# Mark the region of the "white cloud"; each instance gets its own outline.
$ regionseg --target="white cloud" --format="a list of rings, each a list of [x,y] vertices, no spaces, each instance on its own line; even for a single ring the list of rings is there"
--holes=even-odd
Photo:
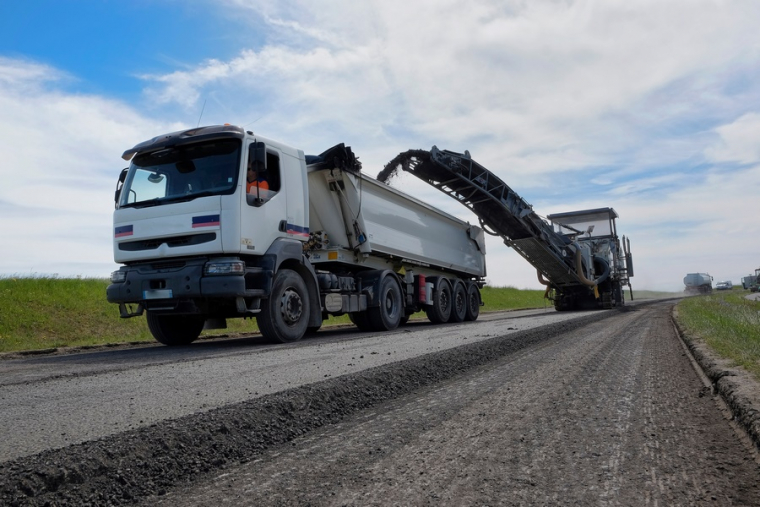
[[[64,276],[106,276],[114,266],[111,248],[111,217],[116,179],[124,163],[119,157],[125,149],[162,131],[176,130],[176,125],[146,119],[124,104],[103,97],[69,94],[56,87],[61,81],[70,79],[66,74],[56,69],[31,62],[3,58],[0,62],[0,150],[3,159],[0,165],[0,208],[4,217],[0,224],[0,234],[3,238],[3,255],[0,261],[0,274],[58,273]]]
[[[706,150],[707,158],[715,162],[737,162],[745,164],[760,162],[760,138],[758,134],[760,130],[760,113],[752,112],[742,116],[730,124],[724,125],[715,129],[720,137],[720,140]]]

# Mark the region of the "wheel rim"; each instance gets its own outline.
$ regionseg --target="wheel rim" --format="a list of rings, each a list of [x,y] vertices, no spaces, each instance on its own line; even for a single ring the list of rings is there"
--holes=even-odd
[[[468,296],[469,307],[471,314],[475,315],[477,313],[479,304],[479,303],[476,291],[471,291],[471,293],[469,297]]]
[[[449,295],[447,291],[443,290],[442,289],[440,296],[440,308],[441,312],[445,312],[446,308],[448,308],[449,304]]]
[[[395,315],[396,309],[396,305],[394,299],[394,294],[389,290],[386,294],[385,303],[385,309],[386,315],[391,316]]]
[[[457,313],[461,314],[461,313],[466,307],[465,296],[463,292],[464,291],[458,291],[455,300],[455,308]]]
[[[299,293],[294,288],[290,287],[283,292],[280,308],[284,323],[291,324],[297,323],[301,318],[303,311],[303,302]]]

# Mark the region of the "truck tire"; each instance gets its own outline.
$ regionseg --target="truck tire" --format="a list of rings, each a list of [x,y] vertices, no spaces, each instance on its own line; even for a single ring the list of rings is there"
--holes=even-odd
[[[426,313],[429,320],[434,323],[438,324],[448,322],[452,309],[452,290],[450,282],[446,278],[441,278],[438,282],[437,287],[433,293],[433,304],[426,308]]]
[[[474,283],[467,286],[467,302],[465,312],[465,321],[474,321],[478,318],[480,309],[481,299],[478,287]]]
[[[361,312],[357,312],[349,313],[349,318],[354,325],[361,331],[371,331],[372,329],[366,311]]]
[[[468,303],[467,292],[464,285],[461,281],[455,281],[453,285],[452,296],[452,310],[448,322],[455,323],[460,323],[465,320]]]
[[[156,340],[161,343],[168,346],[175,346],[188,345],[197,339],[203,328],[206,317],[191,315],[158,315],[148,310],[146,317],[148,326],[151,333]]]
[[[367,313],[371,327],[375,330],[380,331],[387,331],[395,329],[399,326],[400,320],[403,313],[403,305],[400,287],[396,279],[392,275],[387,275],[381,280],[378,298],[380,306],[368,308]]]
[[[257,317],[257,322],[263,336],[269,340],[284,343],[294,342],[300,340],[306,332],[308,326],[310,310],[309,296],[305,282],[297,272],[289,269],[282,269],[275,274],[269,299],[262,302],[262,310]]]

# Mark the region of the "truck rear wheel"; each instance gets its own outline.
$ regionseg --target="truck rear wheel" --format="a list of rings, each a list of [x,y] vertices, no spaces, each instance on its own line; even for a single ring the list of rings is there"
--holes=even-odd
[[[370,325],[368,316],[366,311],[361,312],[357,312],[349,313],[349,318],[354,325],[361,331],[371,331],[372,329],[371,325]]]
[[[448,321],[452,310],[452,290],[450,282],[446,278],[441,278],[438,283],[438,287],[434,290],[433,301],[433,305],[426,307],[426,313],[429,320],[434,323],[444,323]]]
[[[146,317],[148,326],[151,333],[156,340],[161,343],[168,346],[173,346],[188,345],[197,339],[203,328],[205,320],[204,316],[188,315],[164,315],[158,314],[148,311]]]
[[[393,276],[389,275],[384,277],[380,283],[380,288],[378,296],[380,306],[369,308],[367,312],[371,326],[374,330],[383,331],[396,329],[399,325],[401,317],[403,312],[401,290],[397,282]]]
[[[270,296],[262,305],[262,310],[257,317],[257,322],[263,336],[270,340],[285,343],[297,341],[301,339],[305,333],[308,325],[310,309],[309,299],[306,284],[298,273],[289,269],[282,269],[275,275]]]
[[[467,293],[464,284],[460,281],[455,281],[453,285],[452,298],[452,310],[448,322],[457,323],[463,322],[465,320],[468,303]]]
[[[465,321],[475,321],[479,317],[479,313],[481,301],[479,289],[473,282],[467,286],[467,300],[465,312]]]

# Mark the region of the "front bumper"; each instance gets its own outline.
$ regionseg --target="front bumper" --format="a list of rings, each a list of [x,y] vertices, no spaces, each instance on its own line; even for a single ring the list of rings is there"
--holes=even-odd
[[[127,273],[124,282],[110,284],[106,289],[107,300],[120,306],[136,304],[147,310],[168,311],[174,313],[200,313],[211,300],[234,300],[239,297],[248,298],[262,297],[268,294],[268,281],[272,278],[260,268],[249,269],[245,274],[204,276],[204,266],[209,259],[204,258],[177,261],[149,263],[124,266],[119,270]]]

